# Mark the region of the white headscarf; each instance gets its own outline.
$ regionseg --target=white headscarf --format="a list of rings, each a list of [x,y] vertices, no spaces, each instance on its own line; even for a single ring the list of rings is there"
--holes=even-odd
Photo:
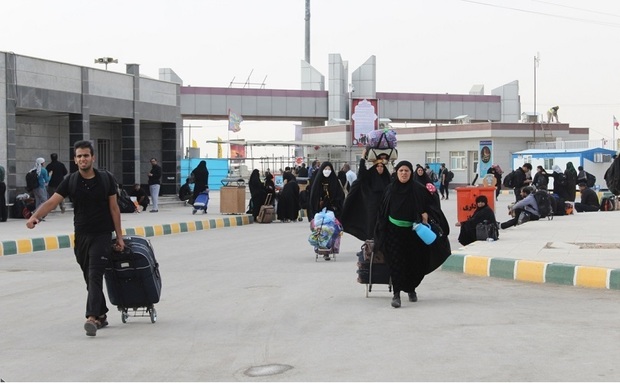
[[[553,171],[558,173],[562,173],[562,170],[560,166],[556,164],[554,165],[553,165],[552,169]]]
[[[35,167],[30,171],[35,170],[36,170],[37,175],[40,175],[41,171],[42,165],[45,161],[45,159],[40,157],[41,158],[37,158],[35,162]]]

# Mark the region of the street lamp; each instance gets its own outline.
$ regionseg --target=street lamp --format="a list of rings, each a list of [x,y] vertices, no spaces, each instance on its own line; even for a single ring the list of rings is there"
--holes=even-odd
[[[540,55],[538,51],[535,57],[534,55],[534,113],[536,117],[536,122],[538,122],[537,108],[536,95],[536,69],[538,68],[540,60]]]
[[[116,59],[109,57],[103,57],[101,58],[96,58],[94,61],[95,64],[105,64],[105,70],[107,70],[107,65],[110,63],[118,63],[118,59]]]

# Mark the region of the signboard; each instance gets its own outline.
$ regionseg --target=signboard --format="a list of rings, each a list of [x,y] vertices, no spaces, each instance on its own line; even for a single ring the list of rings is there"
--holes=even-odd
[[[479,175],[482,176],[486,175],[488,171],[493,164],[492,147],[492,140],[480,140],[479,164]]]
[[[377,99],[352,99],[352,113],[351,117],[352,125],[352,144],[355,146],[364,146],[368,143],[367,136],[369,132],[378,128],[378,104]]]

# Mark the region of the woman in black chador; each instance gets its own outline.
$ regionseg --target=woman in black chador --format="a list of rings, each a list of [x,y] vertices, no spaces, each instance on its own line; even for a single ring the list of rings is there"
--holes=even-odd
[[[341,221],[345,232],[349,233],[363,241],[373,238],[377,215],[385,190],[390,182],[390,176],[386,166],[386,161],[379,159],[369,168],[366,167],[366,160],[362,158],[359,164],[357,179],[353,184],[345,200]]]
[[[266,191],[265,186],[260,179],[260,173],[258,169],[254,169],[251,174],[248,183],[251,197],[250,204],[250,209],[247,213],[251,213],[254,219],[258,216],[261,206],[265,204],[267,195]]]
[[[440,208],[436,189],[431,182],[423,183],[428,179],[413,174],[413,165],[407,161],[400,161],[395,168],[396,176],[386,190],[379,212],[375,232],[375,248],[383,252],[390,269],[390,275],[394,291],[394,295],[391,304],[395,308],[401,307],[400,291],[408,292],[409,302],[417,302],[417,297],[416,289],[426,274],[431,272],[441,265],[450,254],[450,247],[448,238],[449,230],[448,222]],[[414,224],[427,223],[434,227],[434,232],[439,233],[432,245],[426,245],[412,229]]]
[[[311,186],[309,206],[308,210],[309,218],[312,219],[316,213],[320,211],[324,208],[333,211],[336,218],[340,219],[341,214],[345,197],[332,164],[326,161],[322,163],[320,167],[313,176],[314,179]]]
[[[296,178],[291,172],[284,172],[283,177],[284,185],[278,196],[277,213],[278,219],[283,222],[295,222],[298,218],[300,206],[299,205],[299,187],[297,183]]]
[[[477,240],[476,231],[476,225],[485,221],[492,224],[497,224],[496,218],[493,210],[488,205],[488,197],[481,195],[475,198],[475,200],[477,207],[472,216],[464,222],[457,222],[456,226],[460,226],[461,227],[458,241],[465,246],[476,241]]]
[[[193,199],[195,200],[199,194],[207,189],[208,187],[209,172],[208,171],[205,160],[201,160],[196,168],[191,173],[194,178],[194,182]]]

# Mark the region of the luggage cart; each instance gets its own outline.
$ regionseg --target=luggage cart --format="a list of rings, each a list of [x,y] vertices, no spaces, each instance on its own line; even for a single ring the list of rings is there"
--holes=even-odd
[[[331,246],[317,246],[316,243],[314,247],[315,257],[315,262],[318,262],[319,256],[323,257],[327,261],[333,259],[335,262],[336,258],[336,254],[339,254],[341,236],[343,235],[342,225],[336,219],[335,225],[335,229],[328,243]],[[311,222],[311,229],[315,234],[323,230],[323,223],[319,227],[314,226],[314,219]]]
[[[392,293],[392,285],[389,271],[389,267],[382,257],[377,256],[373,248],[374,244],[373,240],[368,240],[362,245],[361,250],[358,254],[358,282],[364,284],[366,288],[366,297],[368,298],[374,284],[384,284],[388,285],[388,291]]]

